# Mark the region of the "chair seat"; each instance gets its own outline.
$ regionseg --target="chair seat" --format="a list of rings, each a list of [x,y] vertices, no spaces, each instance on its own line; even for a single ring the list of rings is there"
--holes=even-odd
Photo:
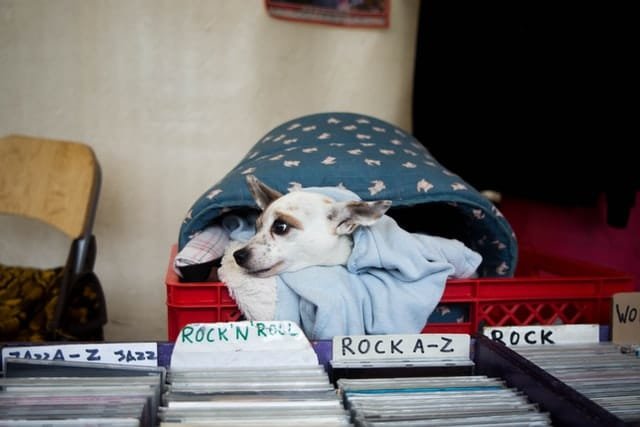
[[[75,283],[69,295],[63,317],[58,325],[55,324],[56,309],[59,301],[61,285],[64,278],[64,267],[45,269],[17,266],[0,265],[0,341],[42,342],[61,338],[69,340],[102,340],[102,333],[99,327],[103,324],[104,301],[100,285],[96,278],[87,275]]]

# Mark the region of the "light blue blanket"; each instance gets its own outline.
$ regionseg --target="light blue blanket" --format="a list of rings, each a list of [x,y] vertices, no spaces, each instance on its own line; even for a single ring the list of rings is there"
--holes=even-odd
[[[338,335],[418,333],[424,328],[428,318],[440,300],[448,277],[468,277],[474,274],[482,260],[481,256],[458,241],[431,236],[411,233],[404,230],[389,216],[384,216],[372,226],[358,228],[354,234],[354,248],[346,266],[324,267],[312,267],[291,273],[283,273],[277,277],[277,291],[276,320],[289,320],[297,322],[311,340],[328,339]],[[357,194],[338,188],[308,188],[304,191],[316,191],[330,196],[337,200],[359,200]]]

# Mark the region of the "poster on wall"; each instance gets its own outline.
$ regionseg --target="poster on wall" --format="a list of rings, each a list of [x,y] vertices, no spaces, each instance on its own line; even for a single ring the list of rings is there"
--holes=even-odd
[[[271,17],[301,22],[306,22],[351,27],[380,28],[387,28],[389,24],[389,16],[390,0],[265,0],[266,9]]]

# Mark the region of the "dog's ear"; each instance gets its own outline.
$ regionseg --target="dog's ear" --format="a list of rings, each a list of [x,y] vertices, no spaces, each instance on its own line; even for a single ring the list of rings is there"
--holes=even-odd
[[[263,210],[272,202],[278,198],[282,196],[282,194],[263,183],[256,177],[253,175],[247,175],[246,178],[249,190],[260,209]]]
[[[370,226],[387,212],[391,205],[391,201],[387,200],[381,201],[366,202],[362,201],[338,202],[332,208],[329,215],[329,219],[336,224],[336,234],[351,234],[359,226]]]

